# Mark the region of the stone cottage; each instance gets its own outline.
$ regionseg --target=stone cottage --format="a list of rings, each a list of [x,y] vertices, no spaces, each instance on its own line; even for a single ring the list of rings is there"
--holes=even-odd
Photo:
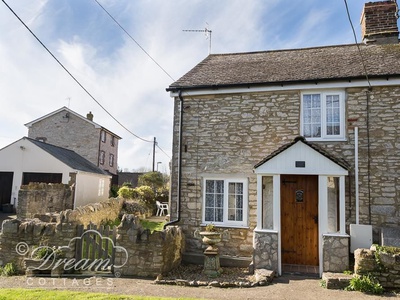
[[[93,121],[94,117],[90,111],[85,118],[67,107],[63,107],[57,110],[30,122],[24,125],[28,128],[28,137],[34,139],[74,151],[88,160],[97,166],[101,169],[106,171],[113,175],[113,181],[117,185],[118,151],[118,143],[121,137]]]
[[[371,224],[376,238],[381,227],[397,227],[400,222],[399,182],[400,164],[400,52],[395,1],[365,3],[361,21],[363,43],[356,44],[272,51],[210,55],[167,88],[175,102],[173,139],[171,221],[181,225],[186,237],[185,259],[193,261],[202,255],[202,242],[195,238],[195,233],[211,222],[225,232],[226,239],[220,243],[221,262],[234,264],[253,263],[255,268],[269,268],[281,273],[290,268],[301,266],[304,272],[344,271],[349,266],[349,223]]]

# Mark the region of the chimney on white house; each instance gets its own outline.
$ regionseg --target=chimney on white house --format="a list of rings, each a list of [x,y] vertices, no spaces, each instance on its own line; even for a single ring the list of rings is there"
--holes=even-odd
[[[373,2],[365,3],[363,12],[360,19],[362,41],[367,44],[394,44],[399,42],[399,32],[397,23],[398,15],[398,7],[396,1],[381,1],[377,2]]]
[[[91,110],[87,115],[87,119],[91,121],[93,121],[93,117],[94,117],[92,113],[91,114]]]

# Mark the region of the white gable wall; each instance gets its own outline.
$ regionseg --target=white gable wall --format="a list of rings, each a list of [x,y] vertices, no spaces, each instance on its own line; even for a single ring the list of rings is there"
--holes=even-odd
[[[0,171],[9,172],[14,172],[13,180],[11,204],[18,205],[18,192],[22,183],[22,176],[24,172],[51,173],[62,173],[62,183],[68,184],[69,180],[69,172],[76,172],[68,166],[26,139],[21,139],[0,150]]]
[[[79,172],[76,177],[75,196],[74,208],[85,205],[89,203],[93,203],[97,202],[106,201],[109,197],[108,192],[110,188],[110,176],[106,175],[101,176],[101,175],[91,173]]]
[[[298,140],[298,142],[269,160],[254,170],[256,174],[292,174],[315,175],[315,174],[322,175],[347,175],[348,171],[338,165],[309,146]],[[296,161],[305,162],[305,167],[296,167]]]

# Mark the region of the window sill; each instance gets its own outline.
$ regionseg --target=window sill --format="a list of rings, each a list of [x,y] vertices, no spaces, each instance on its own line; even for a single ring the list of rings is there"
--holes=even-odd
[[[349,237],[351,236],[346,233],[343,234],[338,232],[336,233],[326,233],[322,234],[322,236],[326,236],[339,237]]]
[[[346,142],[347,140],[347,138],[306,138],[306,141],[315,142]]]
[[[278,234],[279,232],[278,230],[268,229],[257,229],[257,227],[254,231],[254,232],[261,233],[273,233]]]
[[[244,225],[240,225],[224,224],[207,223],[201,223],[200,226],[205,227],[210,224],[212,224],[217,228],[224,228],[241,229],[249,229],[249,226]]]

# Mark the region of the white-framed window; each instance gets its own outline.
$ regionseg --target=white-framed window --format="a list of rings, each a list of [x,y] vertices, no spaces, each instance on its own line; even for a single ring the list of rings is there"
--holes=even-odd
[[[308,140],[345,140],[345,95],[344,91],[307,92],[306,91],[301,93],[301,135],[305,137]]]
[[[248,196],[248,180],[246,179],[207,178],[204,179],[203,196],[203,223],[212,223],[217,225],[230,226],[247,226]]]

